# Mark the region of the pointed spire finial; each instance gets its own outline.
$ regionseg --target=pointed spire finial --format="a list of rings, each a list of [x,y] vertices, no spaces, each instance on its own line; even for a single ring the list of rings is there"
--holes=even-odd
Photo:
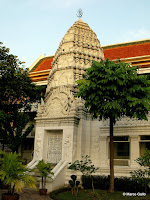
[[[77,11],[77,16],[79,19],[83,16],[83,12],[81,8]]]

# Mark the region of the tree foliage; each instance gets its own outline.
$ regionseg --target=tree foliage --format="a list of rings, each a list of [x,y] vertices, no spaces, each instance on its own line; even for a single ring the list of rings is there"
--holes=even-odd
[[[103,60],[99,62],[93,61],[91,68],[86,69],[86,73],[84,74],[82,79],[78,81],[78,87],[79,91],[78,93],[78,97],[82,97],[85,101],[85,105],[94,118],[105,119],[112,117],[114,124],[116,120],[125,115],[131,117],[135,117],[138,119],[143,119],[147,120],[147,115],[150,108],[149,102],[150,98],[150,82],[147,78],[147,76],[137,74],[137,67],[131,67],[129,64],[120,62],[116,63],[112,61],[108,60]]]
[[[33,123],[31,123],[26,126],[30,119],[28,113],[31,109],[32,103],[40,99],[40,89],[34,85],[28,75],[28,69],[23,67],[23,62],[19,61],[16,55],[11,54],[9,49],[4,46],[0,42],[0,137],[3,141],[3,143],[8,145],[13,151],[17,151],[19,146],[23,141],[25,137],[29,134],[33,127]],[[23,129],[24,131],[22,135]]]
[[[73,163],[68,163],[71,165],[67,168],[69,169],[79,171],[84,175],[89,176],[87,175],[91,175],[91,174],[96,172],[99,168],[96,168],[92,162],[90,158],[90,156],[86,155],[87,156],[82,156],[82,160],[79,161],[79,160],[74,161]]]
[[[78,90],[79,88],[78,96],[85,100],[85,106],[91,114],[93,118],[106,119],[110,119],[110,185],[109,192],[114,192],[114,175],[113,152],[113,127],[117,120],[124,116],[132,117],[137,119],[142,120],[142,119],[147,120],[147,115],[150,109],[150,103],[149,105],[150,97],[150,82],[146,76],[142,75],[138,75],[137,71],[137,67],[131,67],[128,63],[123,63],[119,61],[116,63],[107,59],[99,62],[93,61],[91,68],[86,69],[85,73],[82,80],[78,80]]]
[[[99,168],[95,167],[90,158],[90,156],[86,155],[87,156],[82,156],[82,160],[79,161],[79,160],[74,161],[73,163],[68,163],[71,165],[67,168],[69,169],[77,171],[80,171],[83,175],[90,176],[90,177],[92,181],[92,188],[94,193],[94,187],[92,174],[96,172]]]

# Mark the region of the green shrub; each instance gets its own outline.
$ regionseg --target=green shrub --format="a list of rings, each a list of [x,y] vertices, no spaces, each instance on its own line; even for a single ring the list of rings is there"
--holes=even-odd
[[[39,172],[42,179],[42,189],[45,189],[46,185],[46,178],[50,178],[52,177],[48,175],[54,175],[54,174],[51,170],[51,164],[50,163],[46,163],[44,162],[46,161],[42,160],[40,161],[39,161],[35,168],[35,171]]]
[[[119,178],[115,178],[115,190],[119,191],[130,192],[132,193],[133,191],[133,193],[144,192],[144,187],[143,187],[135,182],[136,181],[131,178],[125,177],[121,177]]]
[[[92,174],[96,172],[99,168],[95,167],[92,163],[92,162],[90,158],[90,156],[86,155],[87,156],[82,156],[82,160],[79,161],[79,160],[74,161],[73,163],[68,163],[71,165],[67,167],[69,168],[68,169],[79,171],[84,175],[92,177],[91,178],[91,180],[93,192],[94,192],[94,183]]]
[[[124,177],[114,178],[114,186],[116,191],[133,192],[135,193],[140,192],[144,192],[144,187],[140,184],[139,184],[134,180],[132,178]],[[93,176],[94,185],[95,189],[106,190],[110,189],[109,188],[109,184],[110,176]],[[84,176],[83,174],[82,179],[82,184],[85,189],[92,189],[92,182],[90,177],[88,176]],[[148,187],[148,193],[150,193],[150,189]]]
[[[109,177],[103,176],[93,176],[93,180],[95,188],[96,189],[108,190],[109,186]],[[88,176],[84,176],[83,174],[82,179],[82,185],[83,185],[85,189],[91,189],[92,187],[92,182],[90,177]]]
[[[145,193],[149,192],[146,190],[148,190],[148,186],[150,183],[150,150],[146,149],[143,155],[138,158],[135,160],[141,167],[141,168],[130,172],[133,180],[134,180],[141,185],[144,186],[145,190],[144,189]],[[142,168],[143,167],[145,168]]]
[[[16,188],[16,191],[20,190],[20,191],[22,190],[24,186],[28,186],[32,188],[36,189],[36,180],[29,174],[29,170],[23,165],[19,155],[15,152],[16,153],[7,153],[0,151],[0,155],[1,153],[3,156],[2,160],[1,158],[2,163],[0,171],[0,178],[3,184],[8,185],[8,193],[10,194],[14,194]]]

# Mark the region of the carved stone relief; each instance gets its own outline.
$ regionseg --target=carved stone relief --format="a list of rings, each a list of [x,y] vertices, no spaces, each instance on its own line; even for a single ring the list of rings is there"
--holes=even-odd
[[[38,159],[41,155],[41,148],[42,146],[40,134],[39,132],[38,135],[36,139],[35,146],[35,155]]]
[[[130,118],[125,116],[120,119],[121,120],[116,121],[116,123],[114,127],[125,126],[138,126],[149,125],[149,121],[143,120],[139,120],[135,118]],[[102,127],[108,127],[109,125],[109,120],[103,120]],[[150,119],[150,113],[148,116],[148,119]]]
[[[71,135],[69,134],[68,133],[65,137],[63,146],[64,150],[64,157],[66,158],[70,156],[72,154],[70,154],[71,140]]]
[[[100,149],[100,136],[96,136],[94,139],[93,144],[93,151],[96,152],[94,151],[98,152]]]
[[[65,43],[61,46],[62,53],[68,53],[68,52],[73,50],[73,39],[72,41]],[[69,36],[70,38],[70,35]]]
[[[59,85],[64,85],[73,84],[74,82],[74,78],[73,73],[69,71],[64,71],[66,72],[62,72],[59,79]]]
[[[58,163],[62,158],[62,133],[59,133],[56,132],[52,133],[48,133],[48,144],[47,155],[47,159],[49,163]]]
[[[60,70],[62,71],[57,71],[54,75],[54,77],[51,77],[51,82],[50,80],[49,86],[47,90],[47,93],[49,88],[49,92],[51,88],[60,86],[65,85],[71,84],[72,86],[74,83],[74,78],[72,70]]]
[[[73,143],[73,160],[75,158],[77,150],[77,135],[75,133]]]
[[[46,99],[46,101],[45,103],[38,106],[38,110],[37,117],[57,117],[62,117],[70,115],[75,115],[77,110],[76,101],[73,95],[70,90],[65,87],[61,86],[63,87],[56,88]]]
[[[58,61],[58,68],[65,68],[71,65],[72,61],[73,61],[73,57],[70,55],[61,55]]]

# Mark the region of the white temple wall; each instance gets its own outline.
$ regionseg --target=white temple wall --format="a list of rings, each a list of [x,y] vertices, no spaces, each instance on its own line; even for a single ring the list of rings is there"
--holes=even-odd
[[[95,166],[99,166],[101,162],[101,153],[100,149],[105,149],[105,150],[107,149],[103,147],[104,145],[100,140],[100,128],[102,124],[102,122],[98,120],[92,120],[90,116],[90,115],[85,116],[83,113],[82,117],[80,114],[80,119],[78,127],[77,136],[77,152],[76,159],[80,160],[81,158],[82,160],[82,156],[86,156],[86,155],[90,156],[91,159]],[[102,155],[106,155],[106,152],[103,152]],[[106,136],[105,138],[107,139]]]
[[[52,123],[37,123],[36,126],[35,145],[34,160],[39,160],[44,159],[45,161],[55,163],[52,158],[52,160],[49,159],[53,157],[53,150],[56,155],[54,158],[61,152],[61,156],[57,162],[62,159],[67,161],[68,163],[77,160],[81,160],[82,156],[89,155],[94,165],[99,168],[98,174],[109,174],[109,123],[107,122],[97,120],[93,120],[87,115],[82,113],[79,120],[77,124],[68,122],[59,124],[58,122]],[[137,121],[131,124],[123,123],[127,120],[120,120],[114,127],[114,137],[126,137],[129,139],[126,141],[129,145],[129,158],[120,157],[114,159],[115,165],[115,176],[123,176],[130,175],[129,172],[139,167],[139,166],[135,161],[140,155],[141,149],[145,148],[146,144],[150,143],[149,139],[148,141],[140,140],[141,136],[148,136],[150,132],[150,127],[146,121],[144,125],[143,123],[145,122]],[[114,143],[118,143],[123,144],[125,141],[114,141]],[[55,135],[57,137],[49,139],[50,135]],[[53,140],[57,140],[55,144],[52,144]],[[58,143],[62,140],[60,146]],[[48,153],[51,154],[51,157],[48,156]],[[51,146],[49,148],[48,144]],[[116,152],[119,154],[121,152]]]
[[[114,148],[116,152],[115,146],[116,147],[117,146],[117,150],[118,158],[115,158],[115,151],[114,154],[114,160],[115,168],[114,166],[115,176],[130,176],[130,171],[132,171],[140,167],[136,162],[135,160],[140,156],[143,149],[143,153],[144,152],[143,148],[146,148],[147,144],[150,144],[150,142],[149,138],[147,140],[147,136],[149,137],[150,133],[150,127],[148,123],[148,121],[132,120],[131,118],[131,120],[126,117],[115,124],[114,128]],[[100,166],[99,173],[102,174],[108,175],[109,173],[109,126],[108,122],[106,127],[103,122],[101,127],[100,130],[100,138],[99,159],[100,161],[99,168]],[[129,154],[128,158],[119,155],[120,153],[124,153],[122,148],[119,152],[119,147],[122,146],[128,143],[129,145]],[[127,141],[116,140],[115,142],[115,138],[128,138]],[[146,139],[142,139],[140,138],[145,137]],[[116,145],[115,144],[119,144],[118,146]]]
[[[77,150],[76,159],[78,160],[82,159],[82,156],[85,155],[85,141],[86,133],[85,135],[86,131],[86,127],[85,118],[86,117],[80,116],[80,119],[79,124],[77,130]]]
[[[86,156],[87,155],[91,157],[92,155],[92,141],[93,135],[91,134],[95,134],[95,132],[96,128],[98,132],[98,128],[96,126],[93,131],[92,128],[92,124],[95,122],[91,119],[90,115],[87,115],[83,112],[84,113],[80,114],[80,119],[79,124],[77,130],[77,150],[76,159],[80,160],[81,158],[82,160],[82,156]]]
[[[76,150],[77,142],[77,127],[69,124],[69,123],[65,125],[60,126],[59,124],[47,123],[43,123],[43,125],[40,121],[39,125],[37,122],[36,126],[35,143],[35,147],[34,160],[39,160],[43,159],[47,162],[57,164],[61,159],[66,160],[69,162],[73,162],[72,161],[75,156],[77,149]]]
[[[85,150],[84,155],[88,155],[91,156],[91,136],[92,132],[90,131],[92,131],[91,124],[91,120],[89,116],[88,116],[86,120],[85,137],[84,135],[85,143]]]
[[[101,149],[100,142],[100,128],[102,124],[102,122],[97,119],[93,120],[91,118],[91,159],[95,166],[99,166],[101,161],[100,158],[100,147]]]
[[[130,162],[129,163],[130,167],[138,167],[139,165],[134,161],[140,156],[139,147],[139,136],[137,135],[130,135]]]
[[[34,155],[33,159],[36,160],[42,160],[43,158],[43,149],[44,133],[44,126],[40,124],[36,124],[35,130],[35,134],[34,147]]]

